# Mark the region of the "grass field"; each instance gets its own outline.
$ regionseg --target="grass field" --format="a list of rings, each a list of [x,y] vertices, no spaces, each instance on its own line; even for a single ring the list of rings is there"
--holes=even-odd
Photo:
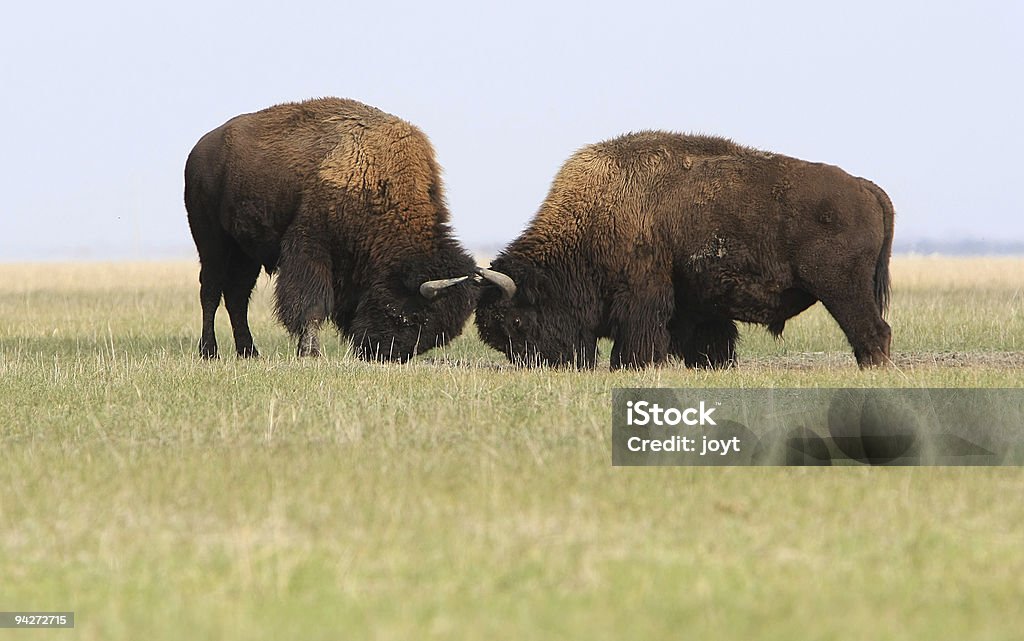
[[[677,365],[637,372],[516,371],[480,343],[472,328],[446,348],[401,367],[361,363],[325,332],[326,359],[297,360],[292,342],[271,317],[271,282],[261,277],[251,316],[261,360],[235,359],[225,312],[218,318],[223,359],[204,363],[195,356],[199,329],[197,269],[194,263],[0,265],[0,610],[75,610],[76,630],[0,631],[0,639],[583,639],[1020,639],[1024,628],[1024,471],[1017,468],[613,468],[610,464],[610,389],[617,387],[877,386],[886,387],[1024,386],[1024,259],[895,258],[893,263],[894,369],[858,372],[841,331],[818,305],[790,323],[780,343],[758,328],[743,328],[739,367],[726,372],[695,372]]]

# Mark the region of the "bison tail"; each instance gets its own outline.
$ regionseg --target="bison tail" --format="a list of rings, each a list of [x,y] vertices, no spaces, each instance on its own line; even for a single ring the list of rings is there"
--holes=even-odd
[[[890,298],[890,280],[889,265],[892,249],[895,213],[890,199],[882,189],[870,181],[864,180],[869,189],[875,196],[882,210],[884,236],[882,246],[876,264],[874,279],[874,296],[879,309],[884,318],[888,310]]]

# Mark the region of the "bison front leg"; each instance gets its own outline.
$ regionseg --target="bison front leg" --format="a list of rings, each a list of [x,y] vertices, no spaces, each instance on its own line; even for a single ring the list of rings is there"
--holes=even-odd
[[[322,321],[311,320],[300,333],[298,338],[297,355],[300,357],[312,356],[310,357],[318,357],[322,355],[321,345],[319,337],[320,328],[322,324]]]
[[[698,368],[726,369],[734,365],[736,357],[736,344],[738,337],[738,331],[734,322],[730,320],[713,320],[694,324],[684,336],[677,337],[673,332],[673,345],[678,347],[678,351],[673,348],[673,353],[683,358],[686,367]]]
[[[292,335],[297,337],[297,353],[299,357],[310,356],[317,357],[321,355],[319,332],[324,320],[328,318],[333,308],[332,266],[329,254],[316,247],[303,246],[297,243],[290,243],[286,241],[282,243],[282,248],[276,292],[276,311],[279,319]]]
[[[611,369],[630,368],[639,369],[651,364],[660,364],[666,359],[670,343],[670,335],[667,324],[672,314],[672,304],[671,289],[667,288],[665,292],[653,291],[649,287],[646,296],[637,296],[638,290],[623,292],[618,303],[612,306],[612,338],[614,342],[611,357]]]

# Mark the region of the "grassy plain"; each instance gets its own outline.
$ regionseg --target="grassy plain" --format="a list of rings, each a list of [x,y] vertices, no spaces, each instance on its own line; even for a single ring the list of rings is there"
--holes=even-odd
[[[894,258],[894,369],[859,372],[839,329],[819,305],[790,323],[780,343],[759,328],[743,328],[739,367],[725,372],[694,372],[677,365],[639,372],[516,371],[478,341],[472,328],[448,347],[401,367],[361,363],[325,334],[326,359],[296,360],[293,345],[271,316],[271,282],[261,277],[251,314],[260,360],[234,359],[225,312],[218,318],[223,358],[210,364],[195,357],[199,325],[197,267],[191,263],[0,265],[0,610],[75,610],[75,631],[0,631],[0,638],[152,639],[624,639],[1017,639],[1024,628],[1024,471],[1014,468],[799,469],[795,468],[613,468],[610,464],[609,394],[613,387],[818,386],[951,387],[1024,385],[1024,259]]]

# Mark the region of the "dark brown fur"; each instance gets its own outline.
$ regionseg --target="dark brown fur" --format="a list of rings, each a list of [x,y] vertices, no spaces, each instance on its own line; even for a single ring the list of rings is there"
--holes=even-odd
[[[598,337],[613,338],[612,368],[645,366],[675,354],[689,366],[724,367],[735,361],[736,321],[763,324],[778,337],[787,320],[820,299],[843,329],[861,366],[888,363],[891,332],[883,317],[889,294],[888,264],[892,241],[893,209],[885,193],[871,182],[848,175],[839,168],[745,148],[722,138],[643,131],[579,149],[561,168],[542,206],[526,231],[499,255],[491,267],[512,277],[519,288],[512,300],[503,300],[497,291],[486,290],[477,309],[476,322],[483,340],[513,360],[593,366]]]
[[[279,319],[298,340],[300,355],[319,354],[319,325],[329,319],[354,342],[358,354],[364,358],[404,360],[459,335],[476,299],[472,287],[460,283],[431,302],[420,297],[417,287],[426,280],[472,274],[473,260],[451,236],[439,168],[427,137],[414,126],[394,116],[352,100],[325,98],[281,105],[236,117],[202,137],[190,154],[185,167],[185,201],[191,231],[199,252],[203,333],[199,349],[206,358],[218,355],[213,320],[222,295],[231,320],[238,355],[257,355],[247,321],[248,300],[262,265],[268,273],[277,272],[276,309]]]

